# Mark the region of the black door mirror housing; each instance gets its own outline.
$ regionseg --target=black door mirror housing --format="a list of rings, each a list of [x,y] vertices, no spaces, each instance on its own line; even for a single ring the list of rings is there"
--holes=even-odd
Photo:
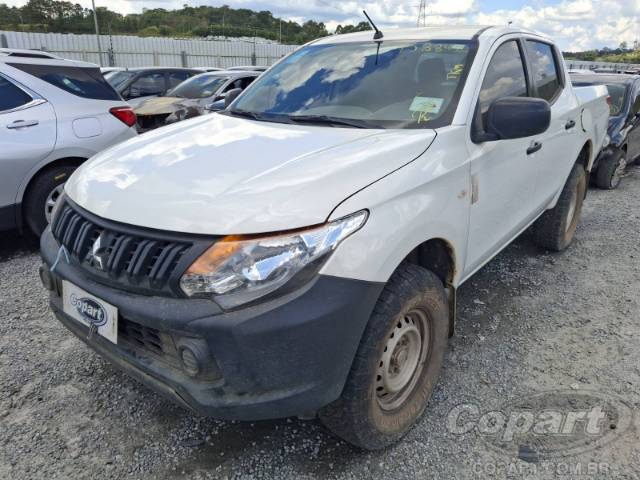
[[[234,88],[236,89],[229,90],[224,97],[225,109],[228,108],[231,103],[242,93],[242,89],[238,88]]]
[[[525,97],[505,97],[496,100],[490,105],[485,117],[484,132],[479,132],[474,135],[474,142],[478,143],[489,141],[524,138],[544,133],[549,128],[551,115],[550,104],[544,99]]]

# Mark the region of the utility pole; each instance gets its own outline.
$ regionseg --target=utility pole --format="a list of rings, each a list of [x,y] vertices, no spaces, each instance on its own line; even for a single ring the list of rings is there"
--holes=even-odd
[[[92,0],[93,12],[95,29],[96,33],[98,51],[99,63],[100,66],[103,66],[102,59],[102,52],[101,47],[99,30],[97,14],[95,4],[95,0]]]
[[[426,0],[421,0],[419,7],[418,17],[417,22],[417,27],[425,27],[426,25]]]
[[[280,19],[279,26],[279,43],[282,44],[282,19]]]

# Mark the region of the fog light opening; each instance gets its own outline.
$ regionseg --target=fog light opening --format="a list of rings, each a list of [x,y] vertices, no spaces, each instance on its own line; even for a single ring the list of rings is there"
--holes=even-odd
[[[180,356],[182,363],[184,369],[187,374],[193,377],[197,376],[200,373],[201,369],[200,363],[195,353],[188,347],[182,346],[180,349]]]

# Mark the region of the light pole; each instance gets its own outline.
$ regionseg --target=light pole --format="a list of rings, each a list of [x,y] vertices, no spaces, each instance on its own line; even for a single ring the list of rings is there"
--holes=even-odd
[[[92,0],[93,12],[94,22],[96,34],[98,51],[99,63],[100,66],[103,66],[102,61],[102,55],[100,39],[100,38],[97,15],[95,4],[95,0]]]

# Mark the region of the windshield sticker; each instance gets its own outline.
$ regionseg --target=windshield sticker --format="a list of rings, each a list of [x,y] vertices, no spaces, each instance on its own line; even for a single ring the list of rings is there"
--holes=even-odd
[[[438,114],[442,107],[444,100],[443,98],[425,97],[421,97],[417,96],[419,97],[415,97],[409,109],[412,112],[420,112],[430,114]]]
[[[454,80],[460,77],[460,76],[463,72],[464,67],[463,64],[455,64],[452,69],[448,71],[447,76],[447,80]]]

